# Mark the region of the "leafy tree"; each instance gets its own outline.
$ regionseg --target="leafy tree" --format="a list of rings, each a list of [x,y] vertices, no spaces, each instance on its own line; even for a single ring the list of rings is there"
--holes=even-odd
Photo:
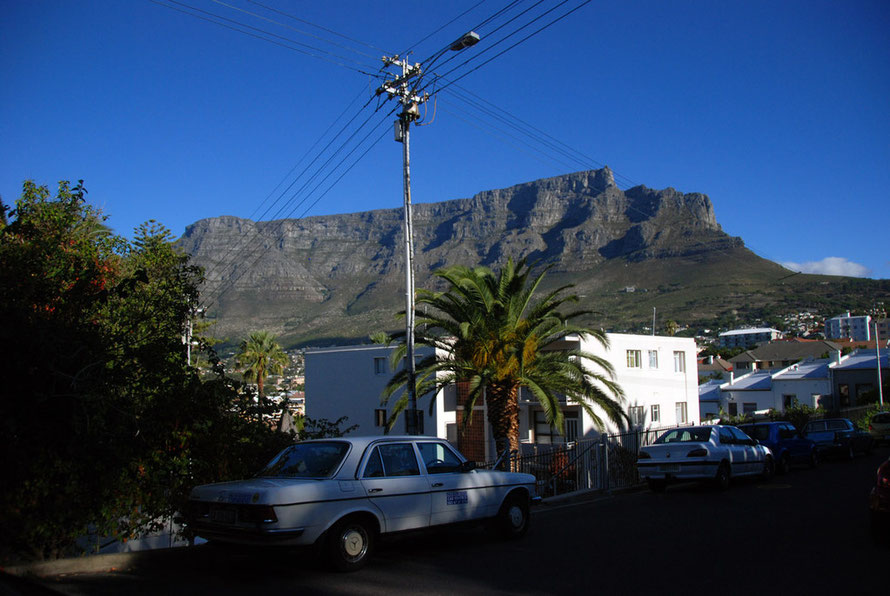
[[[275,341],[275,337],[268,331],[259,331],[251,333],[240,345],[236,358],[237,367],[244,369],[243,374],[244,381],[255,382],[260,396],[264,396],[264,384],[266,377],[270,374],[279,374],[288,363],[288,357],[279,344]]]
[[[549,422],[562,431],[564,420],[559,397],[570,396],[578,401],[596,423],[602,424],[600,411],[613,421],[621,423],[627,419],[620,405],[622,390],[612,379],[612,367],[606,360],[586,351],[547,349],[566,335],[575,334],[590,337],[604,345],[608,344],[604,333],[574,324],[571,320],[589,314],[585,311],[562,313],[561,307],[578,300],[575,295],[562,295],[570,286],[563,286],[538,298],[534,297],[547,270],[535,277],[524,259],[515,264],[511,258],[498,273],[486,267],[449,267],[435,273],[450,286],[443,292],[419,290],[417,299],[416,344],[432,346],[446,354],[445,358],[428,357],[417,365],[417,395],[423,395],[457,382],[467,382],[469,390],[464,422],[469,421],[474,405],[484,393],[497,450],[519,449],[519,389],[525,386],[541,405]],[[382,400],[386,402],[407,383],[407,371],[402,368],[388,383]],[[408,404],[407,392],[396,401],[389,423],[390,428]],[[394,352],[394,358],[404,357],[405,349],[404,344]]]
[[[672,320],[665,321],[665,331],[669,336],[673,336],[678,332],[679,326],[676,321]]]
[[[196,305],[202,272],[172,245],[169,231],[152,221],[139,228],[132,243],[110,233],[100,212],[86,204],[84,186],[61,182],[54,198],[47,188],[28,181],[5,226],[0,226],[0,340],[10,348],[0,363],[5,386],[0,396],[0,455],[5,466],[0,491],[0,561],[53,558],[76,552],[75,540],[91,532],[124,539],[152,527],[161,516],[169,516],[182,505],[192,484],[245,476],[263,464],[290,439],[272,432],[259,418],[272,407],[226,377],[213,352],[214,374],[204,377],[186,363],[183,330]]]

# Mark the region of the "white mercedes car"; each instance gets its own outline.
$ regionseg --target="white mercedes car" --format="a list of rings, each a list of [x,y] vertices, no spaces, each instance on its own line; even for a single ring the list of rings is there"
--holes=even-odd
[[[771,450],[735,427],[724,425],[673,428],[663,434],[651,445],[641,448],[637,464],[640,476],[647,481],[651,490],[655,492],[663,491],[669,482],[677,480],[710,479],[721,489],[728,488],[731,478],[737,476],[760,475],[766,479],[771,478],[774,472],[774,460]]]
[[[475,462],[469,462],[447,442],[433,437],[377,437],[346,437],[299,442],[283,450],[253,479],[197,486],[191,491],[187,519],[196,535],[213,541],[247,544],[316,545],[324,549],[336,569],[349,572],[365,565],[379,535],[469,521],[488,520],[507,537],[524,536],[529,524],[529,504],[536,499],[534,475],[475,469]]]

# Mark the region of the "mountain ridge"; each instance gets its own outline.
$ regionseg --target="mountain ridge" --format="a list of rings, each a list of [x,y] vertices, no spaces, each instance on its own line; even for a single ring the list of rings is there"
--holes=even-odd
[[[603,305],[613,305],[616,294],[629,285],[650,288],[697,285],[727,287],[728,282],[779,279],[789,271],[748,251],[741,238],[726,235],[717,221],[711,201],[706,194],[651,189],[641,185],[621,191],[610,169],[606,167],[517,184],[507,188],[482,191],[469,198],[413,205],[416,287],[438,287],[433,272],[442,267],[456,264],[498,266],[509,258],[524,258],[550,269],[546,287],[571,282],[582,299],[581,307],[595,310]],[[404,309],[403,211],[401,207],[344,214],[258,222],[230,216],[202,219],[189,226],[179,242],[195,263],[205,267],[211,306],[209,317],[217,322],[215,333],[232,341],[259,327],[271,330],[287,344],[361,339],[376,331],[400,328],[394,313]],[[621,306],[590,324],[623,328],[639,322],[641,313]],[[718,314],[720,307],[716,304],[699,314],[689,305],[676,309],[675,318]]]

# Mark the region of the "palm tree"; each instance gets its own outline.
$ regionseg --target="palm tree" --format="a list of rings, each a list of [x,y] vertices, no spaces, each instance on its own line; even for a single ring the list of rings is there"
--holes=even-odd
[[[562,432],[565,423],[559,397],[571,395],[601,428],[600,411],[619,425],[627,418],[620,404],[624,394],[613,380],[613,369],[606,360],[591,353],[575,349],[553,349],[552,344],[569,334],[588,336],[607,346],[605,333],[570,322],[589,311],[576,311],[564,314],[558,309],[577,300],[575,295],[562,295],[570,286],[559,287],[538,299],[534,297],[548,268],[533,279],[525,258],[515,264],[511,258],[498,274],[486,267],[454,266],[435,272],[451,286],[444,292],[417,290],[416,344],[434,347],[445,353],[445,358],[427,357],[417,365],[417,395],[434,394],[449,384],[465,381],[469,389],[463,422],[468,424],[475,403],[484,393],[497,451],[519,449],[519,389],[526,387],[541,406],[549,422]],[[384,404],[407,383],[407,372],[401,369],[388,383],[383,396]],[[405,391],[394,404],[390,427],[406,407],[408,398]],[[403,344],[394,355],[395,359],[405,356]]]
[[[287,355],[276,341],[274,336],[269,331],[258,331],[250,334],[247,339],[243,340],[236,355],[236,367],[244,369],[242,376],[246,382],[256,382],[260,398],[264,395],[264,383],[267,375],[281,373],[289,361]]]

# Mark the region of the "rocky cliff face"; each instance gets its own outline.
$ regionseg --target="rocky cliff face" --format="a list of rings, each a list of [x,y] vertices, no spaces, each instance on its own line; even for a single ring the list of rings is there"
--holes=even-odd
[[[428,285],[433,270],[455,264],[499,266],[507,257],[536,259],[569,279],[595,277],[594,272],[608,262],[638,263],[671,259],[689,262],[742,246],[741,240],[725,235],[717,222],[708,196],[696,193],[682,193],[670,188],[658,191],[639,186],[623,191],[616,186],[611,170],[604,168],[530,182],[503,189],[482,192],[471,198],[414,206],[417,286]],[[223,335],[239,334],[248,329],[264,328],[302,340],[325,336],[361,337],[372,331],[399,327],[392,315],[404,305],[404,268],[401,208],[258,223],[233,217],[203,219],[188,227],[180,242],[196,263],[207,268],[206,294]]]

